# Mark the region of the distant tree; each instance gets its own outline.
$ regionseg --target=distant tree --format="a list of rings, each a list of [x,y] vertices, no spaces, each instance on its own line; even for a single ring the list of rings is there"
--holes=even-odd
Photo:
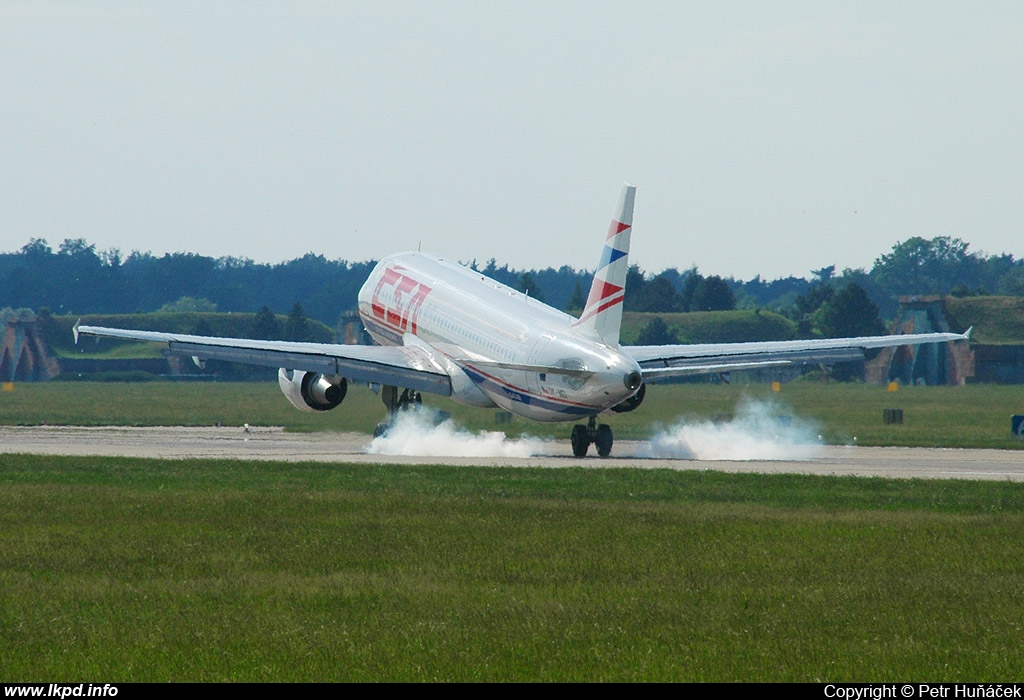
[[[804,293],[810,288],[811,284],[808,280],[791,276],[770,281],[766,281],[757,276],[752,280],[741,285],[742,289],[758,306],[762,306],[788,313],[788,309],[792,306],[797,295]]]
[[[1009,296],[1024,296],[1024,267],[1017,266],[1004,274],[999,280],[997,289],[999,294]]]
[[[835,265],[831,265],[819,269],[811,271],[813,276],[821,283],[828,283],[834,276],[836,268]]]
[[[564,265],[556,269],[550,267],[534,271],[535,280],[543,291],[546,303],[556,308],[568,309],[574,289],[578,284],[584,289],[589,289],[589,275],[578,272],[570,266]],[[587,297],[583,294],[584,303]]]
[[[164,312],[173,312],[177,313],[184,312],[215,312],[217,309],[217,305],[207,299],[203,298],[198,299],[188,296],[184,296],[175,301],[165,304],[160,307],[159,311]]]
[[[676,334],[670,330],[664,321],[661,317],[655,317],[645,325],[638,335],[637,340],[637,345],[657,345],[676,344],[679,342]]]
[[[806,294],[797,295],[795,306],[797,313],[802,316],[807,316],[815,312],[824,303],[830,300],[834,294],[834,289],[827,284],[819,283],[810,288]]]
[[[623,307],[624,311],[638,311],[647,283],[646,277],[642,270],[635,263],[627,268],[625,293]]]
[[[985,296],[990,294],[988,290],[983,287],[979,287],[971,288],[964,284],[954,286],[949,292],[950,297],[951,296],[960,298],[972,296]]]
[[[491,258],[483,270],[483,274],[497,281],[510,287],[518,288],[521,275],[514,271],[509,269],[507,264],[500,267],[497,266],[496,259]]]
[[[822,305],[832,299],[835,290],[830,285],[819,282],[810,288],[807,293],[797,295],[794,306],[791,310],[791,317],[798,323],[798,334],[802,337],[811,337],[815,324],[814,315]]]
[[[1016,260],[1009,254],[999,254],[984,258],[978,255],[980,271],[977,284],[994,294],[999,294],[1000,281],[1008,274],[1021,269],[1024,265],[1024,261]]]
[[[123,257],[120,249],[115,247],[107,250],[100,253],[99,256],[104,265],[114,268],[120,267]]]
[[[682,290],[680,295],[682,311],[694,311],[701,310],[694,306],[694,298],[698,290],[705,280],[704,276],[699,273],[698,269],[695,267],[689,270],[683,282]]]
[[[981,265],[978,257],[967,252],[969,244],[958,238],[941,236],[929,240],[919,237],[913,237],[895,245],[890,253],[882,255],[876,260],[871,274],[884,289],[893,296],[915,294],[944,294],[957,284],[977,286]]]
[[[179,252],[158,257],[131,254],[120,269],[126,269],[135,277],[139,296],[136,304],[147,310],[158,309],[164,304],[186,296],[211,299],[215,303],[219,301],[214,294],[214,280],[218,274],[217,261],[209,257]],[[223,306],[218,304],[219,308],[228,311]]]
[[[356,308],[356,296],[376,261],[348,262],[310,253],[285,263],[266,264],[239,257],[212,258],[190,253],[154,254],[135,250],[125,256],[116,248],[101,252],[83,238],[69,238],[52,248],[45,238],[32,238],[16,252],[0,253],[0,294],[3,305],[18,308],[48,307],[57,315],[80,313],[124,313],[174,308],[181,299],[209,300],[219,311],[253,312],[262,307],[287,309],[298,299],[308,319],[332,323],[342,313]],[[839,290],[849,283],[860,285],[885,318],[897,313],[899,295],[936,293],[977,294],[984,292],[1024,296],[1024,263],[1008,254],[990,256],[971,253],[966,243],[957,238],[940,237],[929,240],[916,237],[893,246],[893,251],[878,257],[871,271],[845,269],[840,275],[832,265],[811,271],[807,279],[792,277],[767,281],[758,276],[746,283],[725,279],[737,306],[774,309],[802,323],[803,335],[813,331],[812,318],[826,301],[830,290]],[[691,303],[705,279],[695,267],[681,272],[671,267],[652,277],[633,264],[627,271],[625,309],[666,311],[708,308],[705,289],[699,305]],[[584,307],[592,273],[566,267],[525,272],[491,261],[469,263],[507,286],[516,287],[532,278],[534,284],[520,287],[556,307],[576,310]],[[264,333],[283,337],[284,317],[280,317],[275,332],[265,328]],[[677,294],[678,306],[670,302],[669,286]]]
[[[832,285],[834,289],[839,289],[851,283],[856,284],[864,289],[871,301],[878,306],[881,318],[890,318],[896,315],[899,309],[898,297],[892,296],[881,286],[870,272],[862,268],[853,269],[849,268],[844,268],[841,274],[834,279]]]
[[[56,333],[56,324],[48,307],[42,306],[37,311],[37,326],[40,337],[48,339],[54,338]]]
[[[285,323],[284,340],[304,342],[310,340],[310,333],[309,324],[302,307],[300,303],[296,301]]]
[[[37,319],[36,315],[31,309],[25,308],[16,309],[11,307],[5,307],[0,310],[0,329],[5,328],[7,319],[12,318],[29,321]]]
[[[572,296],[569,301],[565,310],[568,312],[578,312],[582,310],[586,303],[586,297],[584,294],[581,281],[577,279]]]
[[[718,276],[710,276],[702,281],[695,291],[690,306],[690,311],[707,311],[730,310],[735,309],[735,297],[728,283],[722,278]]]
[[[251,337],[255,339],[270,340],[276,340],[281,338],[281,327],[275,315],[267,306],[263,306],[255,316],[251,333]]]
[[[21,253],[27,256],[47,256],[52,255],[52,250],[46,240],[47,239],[34,238],[30,238],[29,242],[21,248]]]
[[[544,301],[543,293],[532,272],[528,271],[521,275],[518,282],[517,289],[530,297],[539,301]]]
[[[95,244],[90,244],[83,238],[77,238],[75,239],[65,239],[59,247],[58,251],[58,255],[65,255],[69,256],[86,255],[96,256],[95,249]]]
[[[684,275],[679,272],[677,268],[673,267],[671,268],[667,268],[656,275],[656,277],[665,278],[677,293],[681,291],[684,279]]]
[[[823,303],[815,315],[817,326],[825,337],[835,338],[877,335],[884,333],[884,326],[880,320],[878,307],[871,301],[862,287],[851,283],[833,295],[831,299]]]
[[[682,311],[682,300],[666,277],[658,276],[646,283],[637,298],[635,310],[639,311],[664,313]]]

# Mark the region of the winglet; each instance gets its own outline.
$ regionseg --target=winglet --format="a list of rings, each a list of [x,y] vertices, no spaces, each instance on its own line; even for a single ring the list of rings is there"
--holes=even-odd
[[[612,347],[618,346],[628,265],[628,258],[636,187],[627,183],[622,190],[615,213],[608,230],[604,247],[583,312],[573,326]]]
[[[972,326],[967,329],[963,335],[964,335],[964,339],[969,341],[972,333],[973,331],[973,326]]]
[[[76,322],[73,327],[73,332],[75,344],[77,345],[79,340],[79,327],[81,323],[80,317]]]

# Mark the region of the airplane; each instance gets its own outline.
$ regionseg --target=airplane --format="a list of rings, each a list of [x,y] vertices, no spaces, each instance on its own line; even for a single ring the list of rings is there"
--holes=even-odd
[[[647,386],[682,376],[808,364],[824,364],[863,359],[865,349],[968,340],[970,333],[933,333],[830,339],[683,345],[625,346],[619,342],[636,187],[627,183],[622,189],[583,311],[578,319],[459,264],[419,251],[394,254],[379,261],[358,293],[358,310],[365,327],[378,345],[371,346],[240,339],[110,328],[75,324],[75,338],[90,336],[160,342],[171,355],[190,356],[201,367],[208,358],[278,368],[279,387],[296,409],[327,412],[343,403],[349,382],[367,383],[378,389],[391,422],[399,411],[421,404],[423,393],[445,396],[470,407],[499,408],[535,422],[578,421],[569,435],[574,456],[584,457],[592,444],[601,457],[611,455],[613,435],[610,425],[597,422],[601,413],[634,411],[644,400]],[[390,423],[383,423],[374,434],[383,434]]]

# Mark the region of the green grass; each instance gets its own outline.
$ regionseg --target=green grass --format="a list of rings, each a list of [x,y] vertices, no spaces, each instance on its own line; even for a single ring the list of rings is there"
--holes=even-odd
[[[746,401],[772,402],[781,412],[810,423],[831,444],[924,446],[1021,449],[1024,443],[1010,434],[1010,415],[1024,412],[1024,393],[1019,386],[975,385],[944,387],[902,387],[895,394],[873,385],[801,381],[785,384],[777,395],[767,384],[737,385],[694,384],[650,387],[644,405],[631,413],[606,416],[618,439],[648,438],[659,428],[681,421],[717,420],[734,415]],[[301,412],[290,406],[274,383],[54,383],[16,384],[14,391],[0,393],[0,425],[201,425],[278,425],[294,431],[352,431],[368,433],[385,417],[379,398],[363,386],[352,386],[342,406],[326,414]],[[511,435],[529,434],[540,437],[568,437],[568,424],[539,424],[517,419],[507,424],[496,424],[494,411],[462,407],[449,400],[426,396],[425,404],[449,411],[460,424],[472,430],[502,430]],[[882,418],[885,408],[903,408],[903,425],[885,425]]]
[[[971,385],[960,387],[903,387],[893,394],[882,387],[860,384],[793,382],[774,394],[769,385],[729,385],[695,384],[651,387],[643,404],[634,412],[604,416],[619,439],[648,438],[660,428],[682,421],[721,420],[735,414],[746,401],[772,402],[778,410],[810,425],[829,443],[842,444],[1022,449],[1024,442],[1011,435],[1010,420],[1013,413],[1024,413],[1024,390],[1017,386]],[[294,409],[274,383],[60,383],[14,385],[14,391],[0,392],[0,425],[167,426],[251,425],[282,426],[291,431],[350,431],[368,433],[384,418],[384,408],[379,398],[364,386],[351,387],[343,405],[328,413],[309,413]],[[567,424],[538,424],[516,419],[500,426],[493,410],[468,408],[446,399],[427,396],[425,404],[449,411],[460,424],[472,430],[502,430],[511,435],[529,434],[541,437],[568,437]],[[885,408],[903,408],[903,425],[886,425],[882,419]]]
[[[219,423],[226,425],[275,425],[298,431],[328,430],[372,432],[374,425],[384,418],[384,406],[366,387],[353,387],[342,408],[329,413],[310,413],[297,410],[285,399],[276,382],[250,382],[228,383],[206,382],[148,382],[136,383],[50,382],[37,384],[16,384],[14,391],[0,393],[0,425],[121,425],[134,426],[171,425],[204,426]]]
[[[522,681],[880,681],[921,677],[935,681],[1014,679],[1024,670],[1019,651],[1024,615],[1019,541],[1024,527],[1024,486],[1008,483],[744,475],[693,471],[417,467],[4,456],[0,460],[0,662],[6,681]]]
[[[969,327],[974,326],[972,337],[973,343],[1019,345],[1024,337],[1024,297],[981,296],[960,298],[947,296],[944,301],[951,328],[958,332],[963,332]]]

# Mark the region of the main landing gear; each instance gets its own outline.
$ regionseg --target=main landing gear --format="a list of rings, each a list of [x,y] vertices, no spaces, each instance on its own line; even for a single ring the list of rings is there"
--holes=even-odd
[[[578,424],[573,427],[571,434],[571,443],[574,456],[579,457],[585,457],[591,443],[596,445],[599,456],[606,457],[610,455],[613,443],[613,434],[610,426],[606,424],[597,425],[597,416],[591,416],[586,426]]]
[[[419,392],[408,389],[399,389],[398,387],[385,385],[381,389],[381,398],[387,410],[388,416],[387,422],[378,423],[374,430],[374,437],[380,437],[386,434],[389,428],[393,425],[398,412],[416,408],[422,405],[422,396]]]

